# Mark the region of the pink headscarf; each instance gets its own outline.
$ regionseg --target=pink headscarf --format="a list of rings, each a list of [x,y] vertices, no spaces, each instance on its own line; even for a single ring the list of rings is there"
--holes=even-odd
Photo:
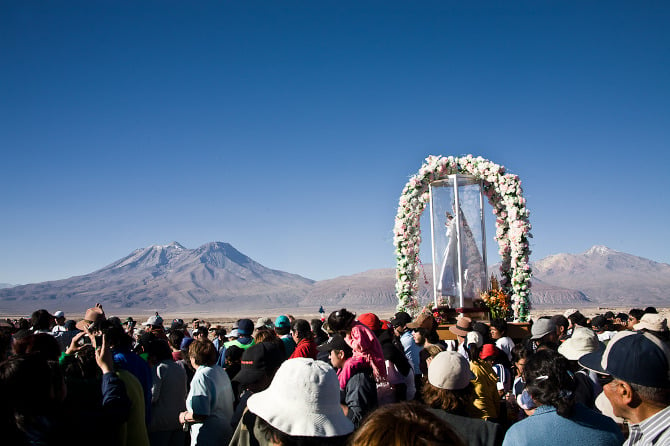
[[[381,345],[374,333],[365,325],[357,321],[355,321],[349,334],[344,338],[353,351],[353,355],[345,364],[338,376],[341,388],[344,389],[347,382],[360,365],[365,364],[369,365],[372,369],[375,378],[378,382],[385,381],[387,377],[386,368]]]

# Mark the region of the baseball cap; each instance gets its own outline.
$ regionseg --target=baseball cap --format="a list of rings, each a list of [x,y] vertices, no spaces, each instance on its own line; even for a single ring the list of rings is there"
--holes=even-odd
[[[240,319],[238,322],[238,331],[239,335],[249,336],[253,333],[254,329],[254,323],[249,319]]]
[[[333,350],[341,350],[347,352],[346,357],[351,356],[352,352],[351,348],[340,334],[336,334],[324,343],[318,346],[316,350],[323,352],[329,352]]]
[[[232,329],[226,336],[228,338],[237,338],[239,335],[238,329],[234,328],[236,329]]]
[[[452,351],[445,351],[436,355],[431,361],[428,367],[428,380],[432,385],[441,389],[452,390],[459,390],[465,388],[475,377],[470,368],[468,360],[459,353]]]
[[[539,319],[532,325],[531,330],[531,339],[535,340],[540,339],[549,334],[556,332],[556,328],[554,322],[550,319]]]
[[[648,387],[663,388],[670,388],[670,351],[661,340],[652,334],[644,332],[633,332],[623,331],[614,336],[609,342],[604,351],[598,351],[584,355],[579,360],[579,364],[598,373],[610,375],[623,381]]]
[[[155,315],[148,318],[147,321],[142,324],[144,326],[158,326],[162,327],[163,325],[163,321],[162,317],[158,315],[158,313],[155,314]]]
[[[64,312],[60,310],[59,310],[54,313],[54,318],[64,318],[65,316]]]
[[[480,353],[480,359],[486,359],[490,357],[497,357],[500,352],[499,348],[494,345],[496,344],[487,343],[489,344],[484,344]]]
[[[235,376],[233,380],[243,384],[249,384],[259,380],[265,376],[272,376],[280,366],[285,358],[284,352],[279,348],[278,344],[270,342],[261,342],[250,347],[243,352],[241,359],[241,367],[239,371]]]
[[[290,319],[285,315],[281,315],[276,318],[274,323],[275,327],[280,328],[287,328],[291,326]]]

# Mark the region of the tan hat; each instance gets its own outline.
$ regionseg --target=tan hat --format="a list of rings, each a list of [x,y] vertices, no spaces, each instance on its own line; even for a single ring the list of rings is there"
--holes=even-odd
[[[450,326],[449,330],[453,333],[460,336],[466,336],[468,332],[472,332],[472,321],[469,317],[465,317],[465,316],[458,319],[456,325]]]
[[[652,331],[663,332],[668,330],[667,323],[667,319],[663,317],[659,314],[650,313],[646,313],[641,317],[640,322],[634,325],[633,328],[638,331],[644,329],[650,330]]]
[[[87,331],[89,326],[90,325],[99,320],[104,320],[105,316],[104,311],[99,307],[93,307],[88,309],[87,309],[85,314],[84,319],[76,323],[76,328],[82,331]]]
[[[602,347],[597,335],[594,331],[584,327],[576,327],[573,332],[572,336],[561,344],[558,349],[559,353],[569,360],[577,360],[586,354],[596,351]]]
[[[422,328],[430,330],[434,327],[435,320],[432,314],[425,312],[420,313],[413,322],[407,324],[406,326],[411,329]]]
[[[434,386],[441,389],[452,390],[459,390],[465,388],[475,377],[470,368],[469,361],[459,353],[452,351],[445,351],[436,355],[431,361],[428,367],[428,381]]]

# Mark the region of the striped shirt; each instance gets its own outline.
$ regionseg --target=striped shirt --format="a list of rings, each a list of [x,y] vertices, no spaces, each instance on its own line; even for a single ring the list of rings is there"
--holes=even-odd
[[[629,427],[629,437],[623,446],[661,446],[670,445],[670,406],[669,406],[638,424],[631,424]]]

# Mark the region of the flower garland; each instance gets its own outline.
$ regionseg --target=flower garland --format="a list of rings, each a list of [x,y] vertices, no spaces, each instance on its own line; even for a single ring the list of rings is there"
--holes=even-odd
[[[503,292],[511,297],[515,320],[524,322],[528,320],[530,306],[531,270],[529,263],[530,249],[528,239],[532,237],[530,233],[529,212],[526,208],[526,202],[522,195],[521,183],[517,175],[506,173],[505,168],[481,157],[466,156],[462,157],[445,157],[432,155],[427,158],[417,173],[411,177],[405,186],[400,197],[394,228],[394,244],[396,248],[397,267],[396,272],[396,292],[398,299],[398,310],[415,314],[421,309],[416,297],[418,292],[419,262],[419,248],[421,240],[420,218],[429,200],[429,186],[432,182],[443,179],[452,174],[470,174],[481,180],[483,184],[483,190],[493,208],[493,212],[496,217],[496,234],[495,238],[499,245],[499,253],[502,259],[500,284]]]

